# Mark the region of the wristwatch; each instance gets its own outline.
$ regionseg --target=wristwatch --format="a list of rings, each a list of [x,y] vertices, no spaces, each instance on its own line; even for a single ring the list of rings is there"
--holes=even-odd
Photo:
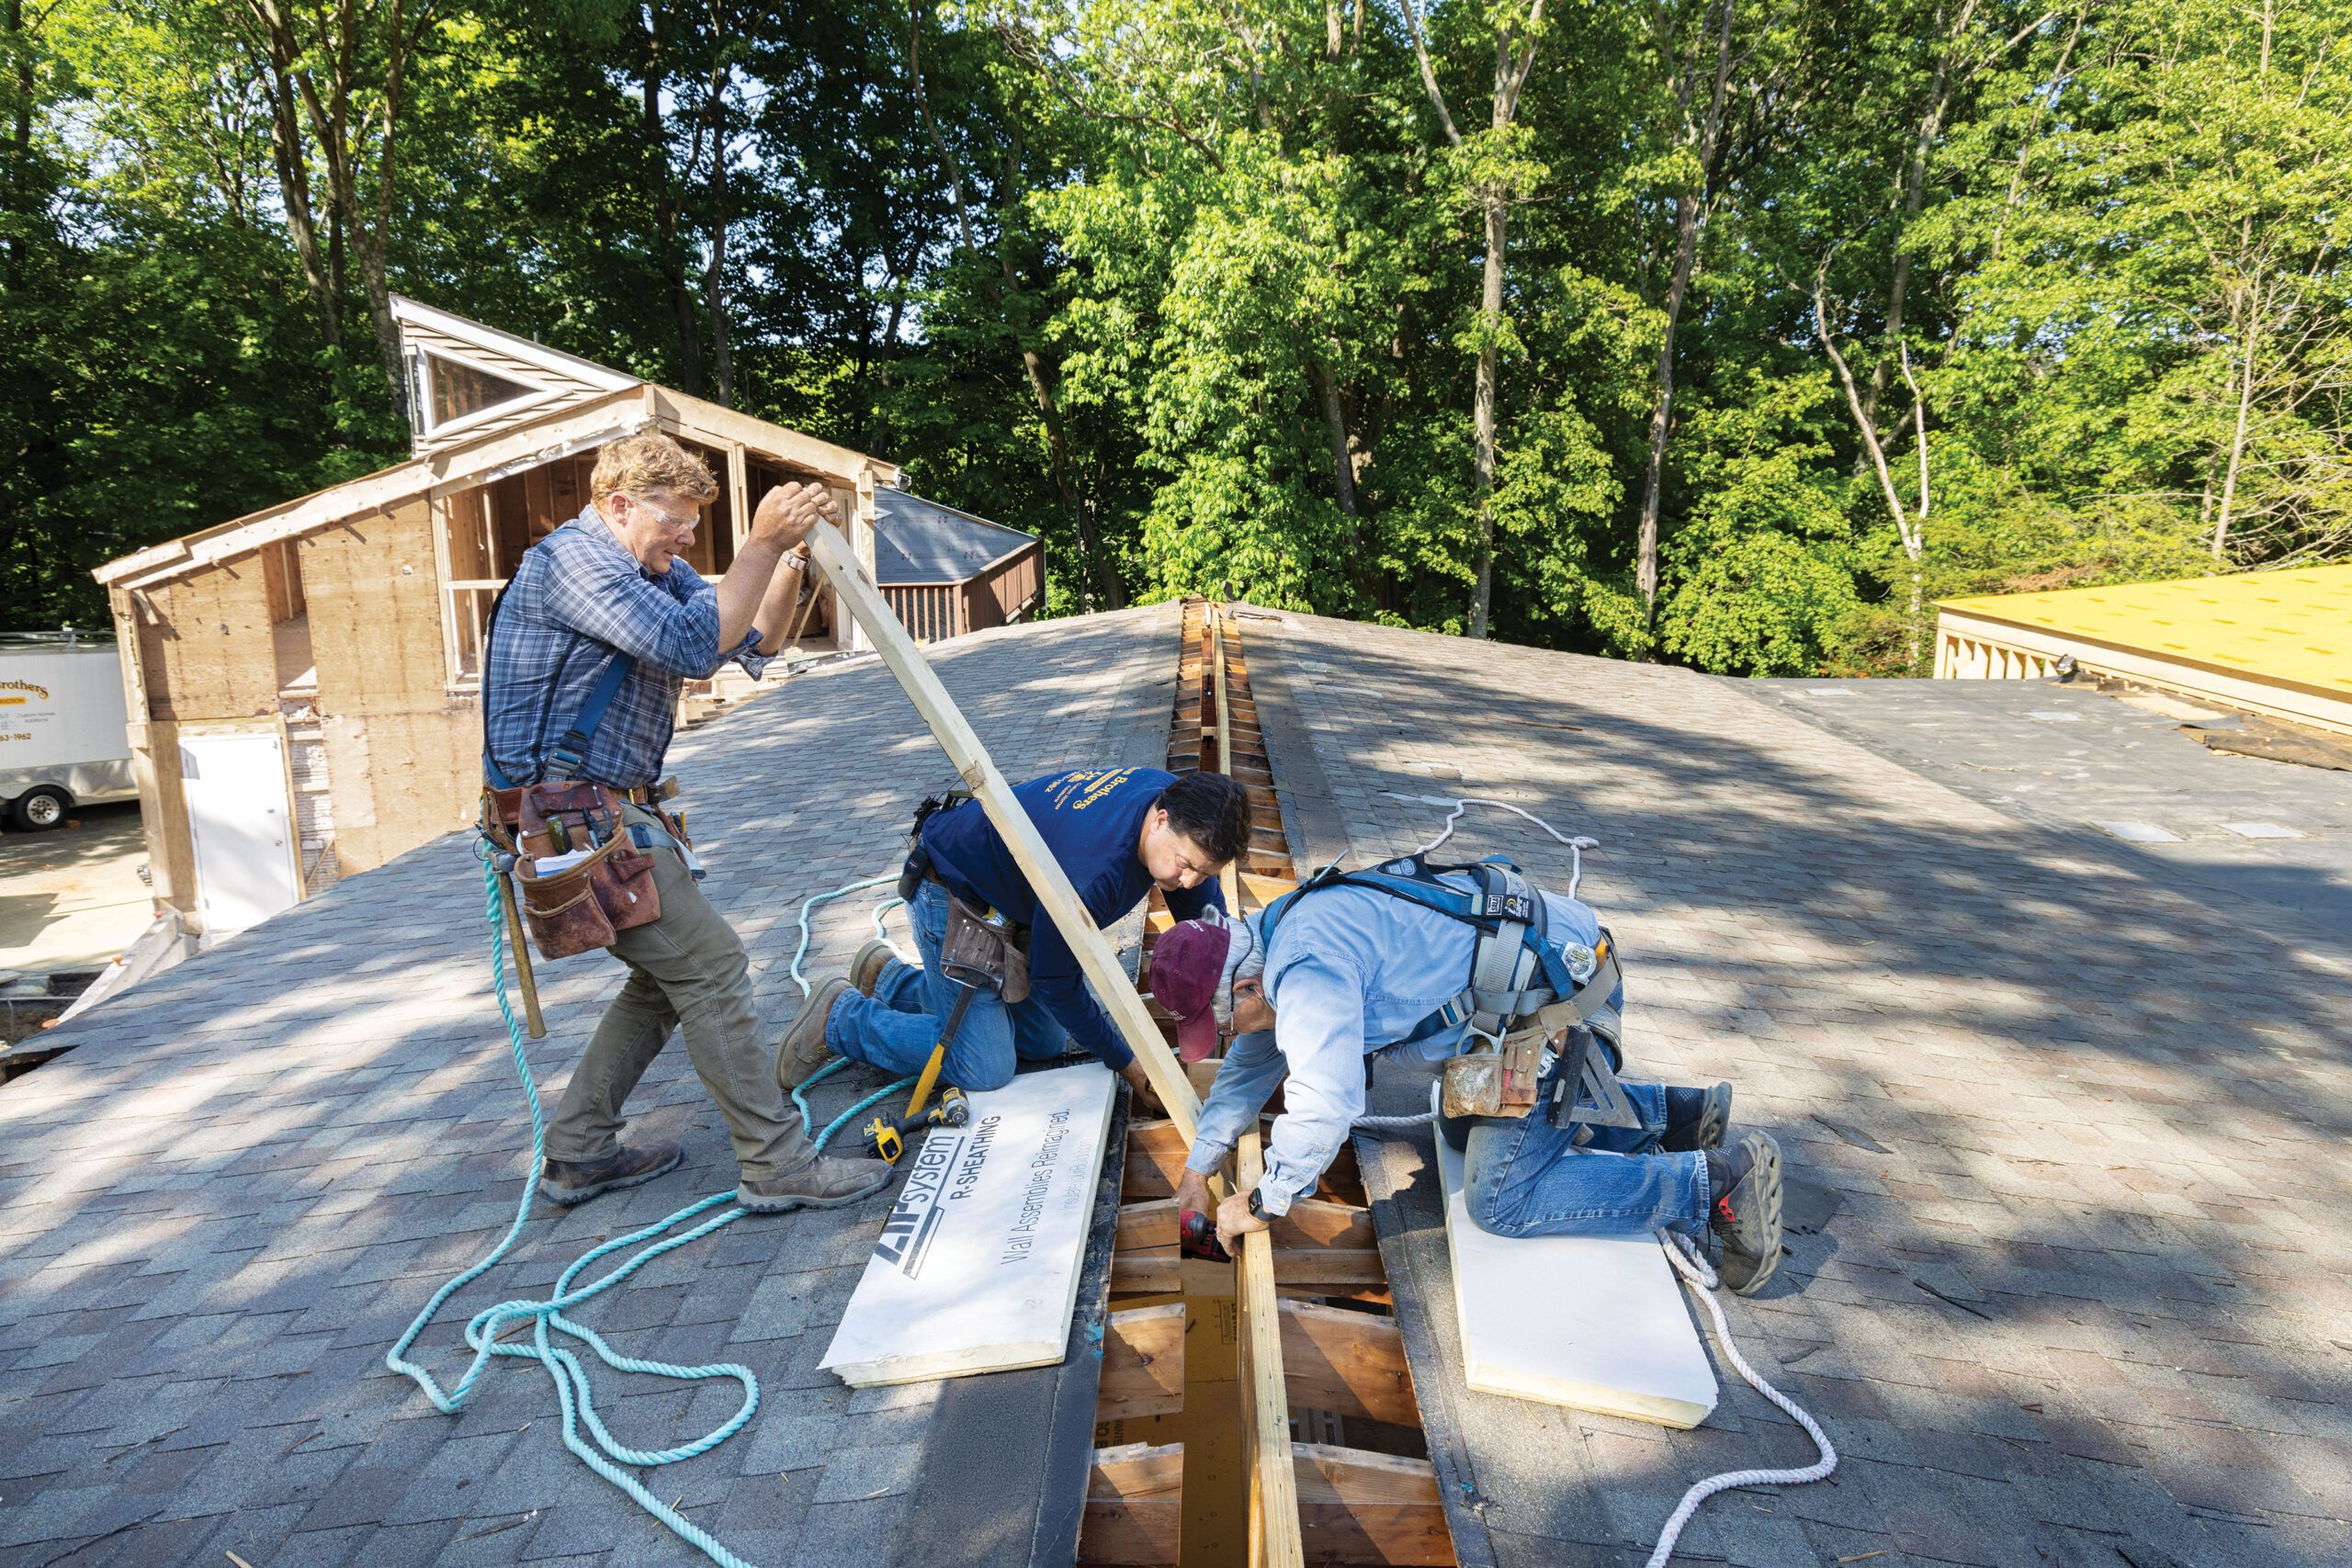
[[[1251,1215],[1261,1222],[1270,1222],[1271,1217],[1265,1210],[1261,1194],[1258,1190],[1252,1189],[1248,1197],[1248,1209]]]

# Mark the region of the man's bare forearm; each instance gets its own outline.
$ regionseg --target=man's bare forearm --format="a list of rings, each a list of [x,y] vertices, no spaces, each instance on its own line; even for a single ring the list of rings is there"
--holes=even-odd
[[[744,540],[717,589],[719,615],[719,652],[724,656],[738,646],[753,625],[785,547],[755,537]]]
[[[805,573],[806,558],[796,552],[786,552],[775,569],[753,623],[763,635],[757,649],[763,656],[772,656],[780,650],[791,630]]]

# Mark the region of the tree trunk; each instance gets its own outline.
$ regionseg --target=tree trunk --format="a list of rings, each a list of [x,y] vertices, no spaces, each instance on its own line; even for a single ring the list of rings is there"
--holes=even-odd
[[[641,76],[641,138],[655,165],[653,258],[670,305],[678,344],[677,378],[681,389],[692,396],[702,397],[707,388],[695,294],[687,284],[683,254],[679,246],[677,184],[672,173],[667,130],[660,103],[665,76],[659,6],[649,6],[645,10],[644,57]]]
[[[1344,409],[1337,384],[1320,362],[1309,356],[1306,369],[1326,426],[1331,448],[1334,480],[1339,504],[1348,520],[1351,543],[1360,542],[1361,515],[1354,479],[1353,460]]]
[[[1090,509],[1081,500],[1070,477],[1065,430],[1043,355],[1031,345],[1026,301],[1008,254],[1000,240],[997,252],[1001,282],[981,281],[1014,342],[1048,439],[1050,474],[1057,494],[1069,510],[1080,553],[1079,579],[1081,609],[1092,609],[1087,584],[1091,572],[1104,609],[1124,608],[1125,600],[1115,564],[1096,544]],[[979,262],[980,251],[959,165],[928,107],[920,58],[921,4],[910,4],[910,75],[918,112],[946,175],[958,223],[959,243],[968,262]],[[1017,148],[1012,165],[1017,168]]]
[[[6,0],[6,32],[16,62],[15,85],[17,98],[10,130],[10,209],[21,221],[31,207],[30,150],[35,75],[33,53],[29,39],[25,36],[21,0]],[[26,240],[19,227],[12,225],[6,246],[7,286],[13,290],[22,286]]]
[[[360,55],[357,12],[349,0],[337,6],[331,22],[324,11],[311,14],[322,34],[332,25],[334,37],[322,37],[333,73],[322,101],[288,15],[273,0],[247,0],[251,13],[260,24],[274,72],[289,85],[306,117],[329,181],[329,208],[334,222],[328,249],[327,290],[337,300],[343,296],[343,252],[345,243],[356,256],[392,407],[405,423],[410,418],[408,387],[400,355],[397,325],[390,314],[387,257],[397,177],[397,138],[401,118],[405,66],[413,42],[405,0],[391,0],[383,41],[385,82],[378,144],[377,186],[372,204],[361,201],[356,158],[351,140],[351,91]]]
[[[1474,393],[1474,504],[1477,541],[1476,579],[1470,608],[1468,636],[1482,639],[1488,635],[1492,599],[1497,407],[1500,353],[1493,335],[1502,307],[1509,188],[1482,183],[1476,192],[1485,220],[1487,249],[1482,265],[1482,339]],[[1518,28],[1498,24],[1495,39],[1495,70],[1490,124],[1498,132],[1510,129],[1539,42],[1545,0],[1534,0],[1527,17],[1524,49]],[[1417,0],[1405,0],[1403,10],[1424,88],[1448,144],[1459,148],[1464,143],[1440,86],[1428,53]]]
[[[1863,403],[1863,413],[1874,423],[1878,400],[1887,383],[1891,347],[1899,338],[1904,318],[1910,259],[1905,242],[1923,204],[1926,167],[1951,96],[1953,55],[1973,15],[1976,0],[1966,0],[1938,58],[1929,96],[1929,106],[1921,121],[1906,170],[1902,221],[1896,230],[1886,319],[1881,349]]]
[[[729,227],[727,163],[727,133],[723,74],[714,71],[707,110],[712,162],[707,187],[709,203],[710,250],[702,282],[705,311],[710,324],[713,389],[716,400],[724,407],[733,408],[732,364],[724,271]]]
[[[2225,549],[2234,512],[2235,496],[2245,446],[2255,374],[2254,326],[2256,310],[2249,300],[2240,338],[2241,355],[2237,407],[2234,425],[2212,537],[2211,558],[2217,569],[2225,565]]]
[[[1480,193],[1486,219],[1487,251],[1482,271],[1481,312],[1487,325],[1478,357],[1474,395],[1474,492],[1477,542],[1476,580],[1467,630],[1470,637],[1482,640],[1488,636],[1492,596],[1494,517],[1493,496],[1497,466],[1496,434],[1499,352],[1493,336],[1493,324],[1499,320],[1502,307],[1507,209],[1504,193],[1489,186]]]
[[[1664,334],[1654,375],[1656,395],[1648,431],[1649,447],[1637,541],[1637,587],[1644,599],[1645,624],[1654,625],[1659,576],[1658,555],[1663,464],[1668,443],[1674,381],[1674,348],[1679,316],[1694,268],[1699,233],[1705,209],[1731,65],[1731,34],[1736,0],[1724,0],[1713,93],[1698,147],[1700,178],[1696,188],[1676,196],[1676,245],[1666,300]]]
[[[393,407],[404,424],[413,425],[408,382],[401,358],[398,325],[391,313],[386,256],[395,202],[397,163],[397,133],[404,106],[402,96],[408,51],[407,22],[403,0],[391,0],[382,122],[379,150],[378,186],[371,222],[359,220],[356,183],[352,191],[353,237],[359,253],[363,283]]]
[[[340,298],[334,288],[319,241],[309,181],[307,152],[303,146],[293,86],[286,72],[273,60],[265,62],[271,79],[272,147],[281,201],[308,294],[319,322],[322,341],[331,347],[341,344]]]

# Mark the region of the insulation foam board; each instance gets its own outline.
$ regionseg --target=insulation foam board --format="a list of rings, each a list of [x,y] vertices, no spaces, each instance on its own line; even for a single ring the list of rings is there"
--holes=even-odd
[[[1431,1124],[1444,1196],[1465,1382],[1471,1390],[1689,1428],[1703,1420],[1717,1402],[1716,1380],[1677,1280],[1657,1240],[1497,1236],[1471,1221],[1463,1193],[1464,1159]]]
[[[821,1365],[854,1387],[899,1383],[1052,1364],[1063,1358],[1114,1098],[1114,1077],[1098,1063],[1022,1074],[1002,1089],[972,1094],[967,1126],[931,1129],[910,1156],[910,1168]]]

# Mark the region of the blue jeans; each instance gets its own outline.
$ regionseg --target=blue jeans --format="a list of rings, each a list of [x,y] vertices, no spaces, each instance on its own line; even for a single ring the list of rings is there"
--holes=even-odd
[[[922,962],[919,967],[893,959],[883,968],[871,998],[851,991],[835,1006],[827,1022],[825,1043],[834,1054],[900,1075],[921,1073],[962,989],[938,974],[950,897],[940,885],[925,881],[909,905],[910,921]],[[1040,1003],[1032,998],[1008,1007],[995,992],[984,989],[973,996],[943,1064],[940,1080],[971,1092],[997,1089],[1011,1081],[1018,1060],[1057,1059],[1070,1048],[1067,1032]]]
[[[1661,1228],[1703,1237],[1710,1197],[1703,1154],[1659,1152],[1657,1144],[1667,1126],[1665,1088],[1652,1083],[1622,1085],[1643,1125],[1637,1128],[1593,1127],[1581,1147],[1574,1142],[1580,1126],[1553,1127],[1544,1108],[1551,1089],[1549,1077],[1540,1085],[1538,1107],[1523,1119],[1483,1121],[1470,1131],[1464,1154],[1464,1195],[1470,1216],[1484,1231],[1510,1237],[1560,1235],[1642,1238]]]

